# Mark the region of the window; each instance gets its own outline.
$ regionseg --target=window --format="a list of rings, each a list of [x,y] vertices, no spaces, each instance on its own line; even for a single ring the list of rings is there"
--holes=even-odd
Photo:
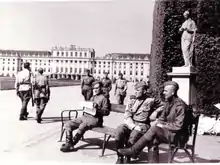
[[[132,71],[130,71],[130,75],[132,75]]]
[[[99,69],[98,73],[100,74],[101,72]]]
[[[64,56],[64,52],[62,52],[62,56]]]
[[[80,52],[80,57],[82,57],[82,52]]]
[[[66,56],[68,57],[68,52],[66,52]]]
[[[138,72],[136,70],[136,75],[138,75]]]
[[[75,60],[75,63],[77,63],[77,60]]]
[[[58,63],[59,63],[59,60],[55,61]]]
[[[59,56],[59,52],[57,52],[57,56]]]
[[[61,72],[63,72],[63,67],[61,67]]]
[[[79,61],[80,64],[82,61]]]
[[[48,72],[50,72],[50,68],[48,68]]]
[[[75,57],[77,57],[77,52],[75,52]]]
[[[77,68],[75,68],[75,73],[77,73]]]
[[[79,69],[79,73],[81,73],[82,69],[80,67]]]
[[[86,53],[85,51],[84,56],[87,57],[87,52]]]
[[[73,70],[71,66],[70,71],[70,73],[72,73],[72,69]]]
[[[73,52],[69,53],[72,55],[70,56],[73,56]]]
[[[68,60],[66,60],[66,63],[68,63]]]
[[[70,60],[70,63],[73,63],[73,60]]]
[[[65,71],[66,74],[68,72],[68,68],[66,66]]]
[[[8,72],[10,69],[10,67],[8,67]]]
[[[124,70],[123,74],[125,75],[126,73]]]
[[[143,71],[141,71],[141,75],[143,75]]]
[[[116,70],[114,70],[114,74],[116,74]]]
[[[94,73],[96,73],[96,70],[94,68]]]
[[[13,71],[16,69],[13,67],[12,70]]]

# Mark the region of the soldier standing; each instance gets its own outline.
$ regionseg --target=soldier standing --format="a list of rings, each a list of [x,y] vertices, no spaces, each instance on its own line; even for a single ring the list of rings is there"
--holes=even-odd
[[[127,147],[131,147],[135,142],[139,140],[139,139],[150,127],[150,116],[155,112],[159,113],[158,112],[162,111],[163,107],[163,102],[157,99],[148,96],[147,91],[148,87],[145,82],[140,82],[136,84],[135,89],[135,96],[132,95],[128,104],[127,104],[124,116],[124,124],[118,126],[116,133],[115,139],[116,145],[116,150],[120,149],[118,148],[123,148],[125,144],[126,146]],[[118,152],[117,151],[118,158],[116,164],[129,163],[130,161],[130,157],[126,157],[125,161],[124,162],[124,157]]]
[[[22,108],[21,108],[19,120],[27,120],[27,117],[29,113],[27,111],[27,106],[32,96],[31,83],[31,72],[30,63],[26,62],[25,64],[24,62],[24,69],[17,74],[15,82],[15,87],[17,96],[21,99],[22,104]]]
[[[103,85],[102,90],[104,95],[108,98],[110,97],[109,92],[111,91],[112,87],[112,83],[109,77],[108,76],[109,73],[108,72],[104,72],[104,76],[101,81]]]
[[[94,127],[101,127],[103,123],[103,116],[108,116],[110,113],[110,103],[109,98],[106,98],[102,93],[102,83],[99,81],[95,81],[93,84],[93,92],[94,94],[92,98],[91,97],[91,101],[93,101],[93,108],[96,109],[96,113],[94,116],[86,113],[83,116],[67,122],[68,123],[65,123],[64,127],[66,131],[66,143],[62,145],[60,149],[62,152],[66,152],[75,151],[75,149],[74,147],[78,142],[87,130],[88,130]],[[72,136],[72,131],[77,129],[78,128],[77,132],[73,138]]]
[[[41,117],[46,106],[50,98],[50,89],[48,79],[43,73],[44,72],[42,68],[39,68],[38,71],[38,75],[36,76],[34,82],[33,80],[34,95],[36,107],[36,119],[38,123],[41,123],[42,120]]]
[[[127,86],[127,81],[123,78],[123,74],[121,73],[119,73],[119,79],[116,80],[115,94],[114,92],[115,96],[116,94],[117,104],[122,104],[122,105],[124,104],[124,100],[126,96]]]
[[[86,73],[85,77],[82,78],[81,87],[82,91],[82,95],[83,95],[85,100],[90,100],[93,94],[92,91],[92,84],[95,80],[93,76],[91,75],[90,74],[90,70],[88,69],[86,69],[85,73],[86,71]]]

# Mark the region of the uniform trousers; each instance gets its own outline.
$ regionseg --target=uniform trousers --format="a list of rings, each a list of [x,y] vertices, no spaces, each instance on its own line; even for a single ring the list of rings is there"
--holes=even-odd
[[[22,104],[22,106],[20,112],[20,117],[26,116],[27,114],[27,106],[30,100],[31,96],[31,91],[29,90],[27,91],[18,91],[18,95],[21,100]]]
[[[82,96],[83,94],[84,98],[86,101],[90,100],[93,94],[93,93],[92,89],[90,89],[86,90],[82,89]]]
[[[37,118],[40,119],[41,119],[41,117],[43,113],[45,108],[48,101],[48,99],[44,97],[40,98],[35,98],[36,110]]]

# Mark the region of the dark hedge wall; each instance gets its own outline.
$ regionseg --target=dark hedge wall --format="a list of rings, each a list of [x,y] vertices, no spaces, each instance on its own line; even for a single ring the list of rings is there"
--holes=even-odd
[[[209,108],[209,105],[220,101],[219,73],[220,69],[220,31],[220,1],[210,0],[158,0],[155,2],[154,15],[153,30],[151,54],[150,81],[150,85],[154,95],[157,96],[161,96],[163,82],[168,80],[167,72],[171,72],[171,68],[175,66],[181,66],[184,64],[180,45],[181,39],[181,35],[178,31],[181,25],[185,21],[182,15],[185,10],[189,10],[192,14],[192,19],[196,22],[198,29],[195,44],[195,57],[194,61],[198,73],[196,86],[199,92],[197,97],[194,99],[196,104],[202,109],[204,110],[204,113],[209,114],[213,112],[213,108]]]

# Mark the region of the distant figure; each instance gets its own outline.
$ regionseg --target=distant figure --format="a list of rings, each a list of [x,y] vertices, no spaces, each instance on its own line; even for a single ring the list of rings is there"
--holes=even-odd
[[[181,42],[181,47],[184,60],[185,65],[183,66],[185,67],[194,65],[192,63],[193,55],[194,43],[196,31],[197,30],[195,22],[190,18],[190,14],[189,11],[185,11],[183,15],[185,19],[185,22],[184,22],[179,30],[179,31],[184,33],[182,33]]]
[[[86,131],[95,127],[102,127],[103,121],[103,116],[108,116],[110,113],[110,107],[111,105],[108,97],[107,99],[102,93],[102,83],[99,81],[95,81],[93,84],[93,92],[94,94],[92,98],[91,97],[91,101],[93,101],[93,107],[96,111],[96,113],[94,116],[90,114],[85,113],[82,117],[79,117],[73,120],[69,121],[65,123],[64,127],[66,131],[66,143],[63,144],[60,149],[63,152],[77,151],[76,150],[74,147],[82,137]],[[72,131],[78,129],[77,132],[73,138],[72,134]]]
[[[38,70],[38,74],[33,82],[34,96],[36,107],[36,119],[38,123],[41,123],[42,120],[41,117],[48,102],[50,98],[50,89],[48,79],[43,73],[44,72],[42,68],[39,68]]]
[[[24,62],[24,67],[22,71],[18,72],[16,77],[15,86],[17,97],[18,95],[21,100],[22,104],[22,108],[21,108],[19,120],[27,120],[27,117],[29,113],[27,111],[27,106],[32,96],[31,83],[31,72],[30,63],[26,62],[25,64]]]
[[[82,95],[83,95],[85,100],[90,100],[93,94],[92,91],[92,84],[95,80],[93,76],[91,75],[90,74],[90,70],[88,69],[85,71],[86,73],[85,77],[82,78],[81,87],[82,91]]]
[[[121,104],[122,106],[124,104],[124,100],[126,96],[127,92],[126,94],[127,90],[127,81],[123,78],[123,74],[121,73],[119,73],[119,77],[116,81],[115,94],[114,92],[115,96],[116,94],[117,104]]]
[[[112,87],[112,83],[109,77],[108,76],[109,73],[108,72],[104,72],[104,76],[101,81],[103,85],[102,90],[104,95],[108,98],[110,97],[109,92],[111,91]]]

